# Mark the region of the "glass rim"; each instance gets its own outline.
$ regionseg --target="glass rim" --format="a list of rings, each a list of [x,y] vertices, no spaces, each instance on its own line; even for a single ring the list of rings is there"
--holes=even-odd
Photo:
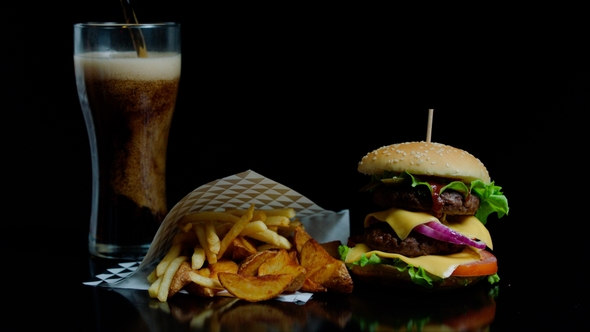
[[[83,28],[114,28],[118,29],[123,28],[147,28],[170,27],[179,27],[181,23],[175,22],[165,22],[143,23],[133,23],[111,22],[86,22],[84,23],[78,23],[74,24],[74,27]]]

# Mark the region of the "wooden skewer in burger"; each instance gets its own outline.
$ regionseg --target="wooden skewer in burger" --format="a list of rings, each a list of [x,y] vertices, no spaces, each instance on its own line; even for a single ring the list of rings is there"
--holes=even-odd
[[[499,218],[509,213],[508,203],[499,186],[495,185],[482,162],[466,151],[451,146],[429,142],[409,142],[384,146],[369,153],[359,161],[358,171],[371,176],[371,182],[362,189],[372,193],[374,202],[381,210],[367,215],[364,221],[364,233],[350,237],[348,245],[339,247],[341,256],[357,279],[388,286],[406,286],[419,285],[421,289],[449,289],[470,286],[484,279],[492,283],[499,281],[497,259],[491,252],[493,248],[492,239],[485,225],[489,215],[495,212]],[[432,117],[429,117],[429,134]]]

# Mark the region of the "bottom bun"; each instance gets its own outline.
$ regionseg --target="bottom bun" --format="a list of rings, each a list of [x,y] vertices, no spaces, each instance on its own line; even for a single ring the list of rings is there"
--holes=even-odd
[[[388,287],[411,290],[417,290],[427,292],[445,290],[450,290],[469,287],[476,284],[488,276],[461,277],[457,276],[453,276],[433,282],[433,287],[429,288],[413,283],[407,271],[400,271],[392,265],[382,264],[370,264],[362,267],[359,265],[354,265],[350,271],[355,281],[355,286],[357,281],[373,287],[377,285],[380,287]]]

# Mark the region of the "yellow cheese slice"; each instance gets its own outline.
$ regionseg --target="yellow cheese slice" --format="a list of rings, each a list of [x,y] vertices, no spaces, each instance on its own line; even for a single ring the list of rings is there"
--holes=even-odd
[[[432,274],[442,278],[446,278],[450,276],[456,268],[457,266],[474,261],[480,260],[480,254],[474,250],[466,249],[462,252],[445,256],[429,255],[411,258],[398,254],[394,254],[370,249],[367,245],[360,243],[350,250],[345,260],[346,263],[350,263],[355,262],[361,259],[362,253],[369,257],[374,254],[384,258],[397,258],[416,267],[420,267]]]
[[[427,213],[421,212],[411,212],[406,210],[395,208],[391,208],[387,210],[371,213],[366,216],[364,224],[366,228],[370,224],[372,220],[376,219],[380,221],[387,222],[402,240],[406,238],[414,227],[431,221],[440,222],[437,218]],[[455,231],[456,231],[473,239],[474,238],[481,240],[491,249],[493,249],[491,237],[486,227],[476,218],[472,216],[461,216],[459,217],[447,217],[449,220],[442,223]]]
[[[367,245],[360,243],[350,250],[346,258],[345,262],[350,263],[358,261],[364,253],[369,258],[373,253],[383,258],[396,258],[401,260],[416,267],[421,267],[430,273],[443,278],[450,276],[457,266],[467,263],[479,260],[480,256],[477,249],[473,248],[467,248],[462,252],[449,255],[429,255],[411,258],[398,254],[394,254],[376,250],[371,250]],[[421,212],[412,212],[402,209],[392,208],[387,210],[369,214],[365,219],[365,227],[367,227],[376,220],[387,222],[401,239],[405,239],[414,227],[431,221],[440,222],[437,218],[427,213]],[[486,227],[476,218],[472,216],[463,216],[459,217],[448,217],[442,223],[453,230],[469,237],[481,240],[490,248],[493,249],[491,237]]]
[[[419,225],[432,221],[439,221],[437,218],[427,213],[421,212],[411,212],[406,210],[395,208],[391,208],[387,210],[372,213],[366,216],[364,224],[366,228],[370,223],[372,218],[389,223],[398,236],[403,240],[405,239],[413,228]]]

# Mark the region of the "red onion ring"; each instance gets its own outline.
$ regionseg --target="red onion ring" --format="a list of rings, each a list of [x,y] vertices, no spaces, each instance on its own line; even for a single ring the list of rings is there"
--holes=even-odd
[[[486,249],[486,244],[481,241],[475,241],[471,239],[466,236],[455,231],[441,223],[432,221],[426,223],[416,226],[414,230],[426,236],[442,241],[456,244],[465,245],[471,246],[480,249]]]

